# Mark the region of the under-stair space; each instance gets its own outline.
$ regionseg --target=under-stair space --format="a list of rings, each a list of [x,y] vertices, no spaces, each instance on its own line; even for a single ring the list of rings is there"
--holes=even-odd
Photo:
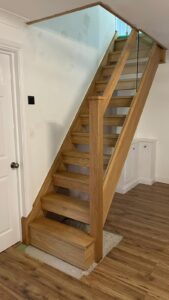
[[[133,30],[128,38],[118,38],[115,34],[86,96],[58,154],[56,159],[36,200],[31,213],[23,222],[24,242],[30,244],[83,269],[87,269],[94,261],[98,261],[102,258],[103,228],[127,154],[154,76],[161,56],[159,46],[144,35]]]

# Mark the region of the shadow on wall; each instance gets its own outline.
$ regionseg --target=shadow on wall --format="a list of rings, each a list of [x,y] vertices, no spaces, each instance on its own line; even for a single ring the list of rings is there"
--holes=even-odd
[[[65,130],[63,126],[55,122],[39,122],[35,129],[30,129],[30,154],[33,159],[30,163],[31,168],[33,171],[31,174],[31,181],[32,193],[36,196],[39,191],[39,186],[41,186],[45,177],[51,166],[61,145],[62,138]]]
[[[54,160],[59,149],[61,145],[61,141],[64,134],[65,136],[65,131],[64,127],[57,123],[52,122],[48,122],[47,121],[46,126],[47,143],[45,146],[47,154],[49,157],[53,157],[53,161]],[[46,162],[49,164],[50,162],[51,161]]]

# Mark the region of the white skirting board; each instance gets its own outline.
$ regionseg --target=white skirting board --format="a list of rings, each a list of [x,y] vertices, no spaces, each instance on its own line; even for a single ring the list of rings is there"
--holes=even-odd
[[[169,184],[169,178],[157,177],[156,178],[156,182],[165,183],[165,184]]]
[[[132,189],[140,183],[137,179],[136,181],[130,183],[122,186],[122,185],[117,187],[116,192],[121,194],[125,194],[126,193]]]
[[[152,185],[156,180],[155,176],[156,172],[156,139],[146,139],[141,138],[139,139],[134,139],[131,146],[129,151],[128,156],[124,165],[122,173],[116,190],[119,194],[120,193],[124,194],[137,185],[143,183],[141,184]]]
[[[155,181],[155,180],[140,178],[141,179],[137,179],[137,180],[125,185],[121,186],[119,186],[116,190],[117,193],[124,194],[126,193],[135,187],[139,184],[152,185]]]

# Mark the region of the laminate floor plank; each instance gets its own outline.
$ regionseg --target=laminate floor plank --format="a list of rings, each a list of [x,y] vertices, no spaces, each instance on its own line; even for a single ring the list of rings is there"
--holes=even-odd
[[[105,229],[111,232],[121,234],[123,237],[122,241],[114,248],[109,253],[94,270],[90,275],[84,277],[79,281],[45,264],[31,258],[18,251],[14,246],[0,254],[0,300],[106,300],[169,300],[169,185],[160,183],[156,183],[151,186],[139,185],[124,195],[116,193],[106,222]]]
[[[105,228],[110,231],[123,235],[123,239],[117,247],[112,250],[102,262],[84,281],[91,286],[105,291],[112,296],[115,290],[120,299],[169,300],[169,212],[169,185],[156,183],[151,186],[139,185],[124,195],[116,194],[111,207],[107,220]],[[124,286],[129,288],[132,290],[125,289]]]

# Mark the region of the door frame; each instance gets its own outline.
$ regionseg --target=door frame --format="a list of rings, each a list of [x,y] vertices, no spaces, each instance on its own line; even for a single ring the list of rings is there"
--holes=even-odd
[[[20,233],[19,231],[20,242],[22,239],[22,233],[21,218],[26,212],[26,200],[29,196],[28,191],[29,184],[28,183],[28,165],[27,146],[26,123],[25,121],[26,119],[25,107],[23,99],[24,99],[23,78],[23,55],[22,53],[23,49],[21,44],[13,43],[13,42],[0,39],[0,53],[3,53],[9,55],[10,61],[11,76],[12,98],[12,104],[13,108],[15,143],[16,159],[19,163],[21,167],[17,170],[17,174],[18,206],[19,208],[18,213]]]

